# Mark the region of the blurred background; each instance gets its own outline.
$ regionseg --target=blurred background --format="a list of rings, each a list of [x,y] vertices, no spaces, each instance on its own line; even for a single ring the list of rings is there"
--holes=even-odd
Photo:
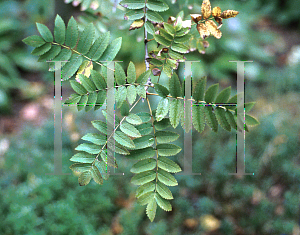
[[[179,185],[170,188],[174,196],[172,201],[173,211],[168,213],[158,208],[153,224],[145,215],[145,206],[138,205],[135,199],[135,186],[130,183],[132,175],[129,170],[133,163],[118,155],[118,173],[123,172],[125,176],[113,176],[101,186],[93,182],[83,188],[78,185],[78,178],[71,173],[69,161],[84,134],[95,131],[92,127],[90,121],[103,118],[101,111],[79,112],[73,107],[63,107],[63,172],[72,174],[64,176],[52,176],[44,174],[54,172],[54,153],[53,72],[48,72],[49,64],[36,62],[38,58],[31,55],[32,48],[21,42],[23,38],[37,33],[35,22],[46,24],[52,32],[55,15],[59,14],[66,23],[72,14],[82,27],[92,21],[100,34],[110,30],[112,39],[123,36],[122,48],[115,60],[123,61],[122,65],[127,68],[129,61],[134,61],[139,75],[145,68],[144,59],[143,30],[127,31],[131,22],[124,20],[125,9],[108,0],[92,1],[100,8],[81,11],[88,8],[87,1],[30,0],[6,1],[1,0],[0,6],[0,234],[97,234],[101,235],[126,234],[157,235],[172,234],[231,235],[300,234],[299,200],[300,184],[300,92],[300,2],[296,0],[283,1],[243,0],[211,1],[212,7],[220,6],[222,10],[230,9],[239,11],[238,17],[222,21],[222,39],[208,38],[209,45],[204,55],[197,50],[186,56],[188,60],[198,60],[202,62],[192,64],[193,79],[198,79],[204,75],[208,75],[208,85],[219,82],[221,90],[231,85],[234,96],[236,88],[236,63],[229,63],[228,60],[254,60],[245,64],[245,90],[246,102],[257,102],[250,113],[260,121],[261,125],[250,128],[250,132],[246,134],[246,172],[255,174],[239,178],[227,174],[235,172],[235,132],[224,132],[220,127],[218,133],[213,133],[207,126],[202,134],[193,131],[193,172],[203,174],[194,176],[176,175]],[[192,0],[166,0],[171,9],[161,14],[166,22],[170,15],[175,16],[182,9],[185,14],[185,19],[189,19],[189,14],[201,13],[201,2]],[[72,93],[68,83],[63,82],[63,101]],[[177,144],[183,148],[183,130],[180,125],[176,130],[181,136]],[[174,159],[183,167],[183,150]],[[145,108],[141,104],[133,110],[139,112]],[[180,66],[179,73],[183,81],[184,68]],[[167,77],[162,77],[160,82],[167,84]],[[150,50],[156,48],[155,44],[149,43]],[[158,101],[151,96],[155,108]]]

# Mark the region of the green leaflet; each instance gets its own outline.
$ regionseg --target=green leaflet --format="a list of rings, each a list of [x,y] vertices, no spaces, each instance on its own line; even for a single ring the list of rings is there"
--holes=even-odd
[[[76,163],[72,164],[69,168],[74,172],[82,172],[89,171],[91,169],[92,165],[93,164],[87,163]]]
[[[170,122],[171,124],[174,129],[178,126],[180,119],[180,115],[185,111],[183,110],[182,109],[182,104],[181,106],[182,100],[173,99],[170,103],[170,114],[169,112]]]
[[[130,124],[137,125],[142,123],[142,119],[136,114],[131,113],[126,117],[126,121],[130,123]]]
[[[147,8],[154,11],[158,12],[162,12],[168,10],[169,8],[167,4],[161,1],[157,0],[148,0],[146,4]]]
[[[220,92],[217,97],[215,101],[215,103],[223,104],[227,103],[228,100],[230,96],[231,92],[231,88],[230,86]]]
[[[162,120],[158,122],[159,121],[154,121],[154,125],[156,130],[163,130],[169,127],[170,127],[170,123],[169,118],[163,118]]]
[[[122,41],[122,37],[120,37],[115,39],[109,44],[109,45],[103,54],[100,58],[99,60],[102,61],[112,61],[115,57],[119,51],[121,47]]]
[[[73,76],[80,66],[82,64],[83,58],[82,56],[77,54],[73,54],[71,57],[69,62],[63,67],[62,72],[62,76],[63,80],[67,80],[71,78],[71,76]]]
[[[229,110],[226,110],[225,115],[229,123],[232,128],[232,129],[237,130],[237,125],[233,115]]]
[[[205,124],[204,105],[193,105],[192,108],[192,120],[194,127],[199,133],[203,132],[204,128],[205,128]]]
[[[76,46],[79,34],[78,30],[78,26],[76,21],[72,16],[69,21],[67,27],[66,33],[66,37],[65,42],[66,46],[68,46],[73,49]]]
[[[148,203],[146,210],[146,213],[149,218],[152,223],[154,219],[155,218],[157,206],[156,201],[153,197]]]
[[[164,23],[164,27],[167,32],[172,35],[176,34],[175,33],[175,30],[173,26],[168,23]]]
[[[71,79],[70,84],[72,88],[77,94],[82,95],[83,95],[87,93],[87,90],[78,82],[74,80],[72,80]]]
[[[135,145],[134,149],[141,149],[149,147],[153,145],[154,143],[154,137],[151,135],[147,135],[140,137],[133,140],[134,145]]]
[[[95,109],[93,110],[96,110],[100,108],[104,103],[106,99],[106,92],[104,91],[98,91],[96,103]]]
[[[118,143],[116,141],[114,145],[112,145],[114,144],[110,141],[109,140],[107,144],[109,149],[114,150],[112,151],[122,155],[129,155],[129,151],[124,147]]]
[[[175,37],[174,42],[177,43],[183,43],[189,41],[191,39],[191,35],[187,34],[186,35],[179,37]]]
[[[227,120],[226,116],[225,112],[226,113],[225,109],[221,108],[222,107],[217,107],[215,110],[215,114],[222,128],[228,131],[231,131],[231,127],[228,121]]]
[[[85,27],[83,31],[80,35],[80,36],[77,47],[77,51],[85,55],[90,49],[92,45],[95,35],[95,29],[93,23],[91,22]]]
[[[105,153],[106,150],[102,151],[100,154],[101,158],[105,164],[108,164],[106,165],[111,166],[115,168],[118,168],[118,166],[114,157],[110,156]]]
[[[189,47],[183,44],[174,43],[173,45],[172,43],[171,49],[177,52],[182,53],[188,53],[189,51]]]
[[[52,61],[67,61],[71,58],[72,54],[72,51],[65,48],[63,48],[60,52]],[[56,71],[54,70],[58,68],[55,68],[55,63],[50,63],[49,67],[49,71]],[[66,63],[68,62],[62,62],[61,65],[61,69]]]
[[[39,47],[45,44],[46,43],[43,38],[37,35],[33,35],[31,36],[30,36],[22,40],[24,43],[30,46],[35,47]]]
[[[204,99],[204,94],[206,87],[206,77],[204,77],[199,80],[195,82],[197,83],[193,86],[193,90],[192,95],[193,99],[197,102],[198,101],[203,101]]]
[[[31,53],[33,55],[39,56],[44,54],[51,49],[52,45],[51,47],[51,43],[45,43],[45,44],[41,46],[34,49]]]
[[[148,70],[144,72],[137,78],[136,83],[143,85],[146,83],[151,74],[151,70]]]
[[[101,132],[102,133],[106,135],[107,133],[107,124],[104,122],[99,120],[95,120],[91,122],[94,127],[95,128]]]
[[[245,116],[245,123],[248,125],[253,126],[251,125],[256,125],[260,124],[258,120],[252,116],[251,116],[247,114]]]
[[[171,192],[168,187],[165,186],[165,185],[158,181],[157,184],[157,191],[162,198],[169,199],[169,200],[174,198],[173,197],[173,196]]]
[[[158,144],[157,146],[158,154],[161,156],[171,156],[175,155],[181,151],[181,148],[179,146],[172,144]]]
[[[158,179],[159,181],[168,186],[174,186],[178,185],[177,181],[174,177],[174,176],[167,172],[161,169],[158,169],[158,175],[157,173]]]
[[[99,134],[93,133],[89,133],[85,135],[80,139],[85,140],[91,142],[94,144],[99,145],[104,145],[106,142],[106,136]]]
[[[143,18],[144,14],[144,13],[143,9],[133,9],[135,10],[130,10],[126,12],[125,16],[128,17],[128,20],[137,20]]]
[[[133,173],[139,173],[147,171],[152,170],[156,167],[156,160],[152,158],[148,158],[150,159],[145,159],[140,161],[133,165],[133,166],[130,171]]]
[[[106,89],[107,87],[106,81],[105,80],[103,76],[98,72],[94,70],[91,70],[91,78],[96,86],[98,90],[99,89]]]
[[[94,155],[87,153],[83,152],[79,152],[81,153],[78,153],[71,157],[70,161],[82,163],[92,163],[94,161],[95,157]]]
[[[133,62],[130,61],[129,66],[128,64],[127,75],[127,81],[129,84],[133,84],[135,82],[136,78],[136,73],[135,64],[134,66]]]
[[[252,109],[256,102],[248,102],[250,103],[245,103],[245,107],[244,105],[245,109],[245,113],[247,113]]]
[[[123,146],[130,148],[135,148],[135,145],[133,141],[126,135],[120,131],[116,131],[114,135],[114,138],[117,142]]]
[[[158,95],[164,98],[168,97],[166,96],[169,95],[169,90],[164,86],[160,84],[156,83],[154,84],[154,88]]]
[[[172,69],[170,65],[166,64],[164,64],[163,67],[163,72],[170,78],[172,75]]]
[[[156,12],[149,10],[148,10],[146,14],[147,15],[147,19],[154,22],[161,23],[163,22],[163,18]]]
[[[126,122],[122,122],[122,124],[120,126],[121,131],[127,135],[133,137],[141,137],[141,135],[139,131],[132,125]]]
[[[212,110],[213,110],[212,106],[205,106],[205,108],[204,109],[206,122],[211,129],[215,132],[219,131],[218,130],[218,124],[217,119],[215,115]]]
[[[80,80],[83,87],[90,93],[96,91],[96,89],[97,89],[95,85],[92,81],[92,80],[88,78],[84,75],[83,74],[79,74],[79,80]]]
[[[90,58],[95,61],[99,59],[102,55],[106,49],[109,43],[110,36],[110,32],[109,31],[102,34],[100,35],[93,44],[91,48],[86,56],[89,58]]]
[[[150,192],[146,193],[140,197],[137,199],[139,200],[137,200],[140,205],[145,205],[149,203],[154,197],[155,193],[153,192]]]
[[[129,114],[129,105],[126,101],[124,102],[123,103],[120,109],[120,112],[122,116],[128,116]]]
[[[150,121],[151,119],[151,117],[149,113],[144,112],[140,112],[140,113],[135,114],[138,115],[144,124],[145,123],[146,123]]]
[[[138,0],[122,0],[119,4],[129,9],[140,9],[144,7],[145,5],[145,3]]]
[[[176,132],[166,131],[157,131],[156,133],[155,131],[155,136],[158,143],[167,143],[172,142],[178,139],[179,138],[179,134],[175,133]]]
[[[149,182],[145,184],[138,187],[136,193],[136,197],[138,198],[147,193],[155,190],[155,183],[153,182]]]
[[[77,104],[77,110],[79,111],[83,110],[86,105],[88,101],[88,95],[85,95],[81,96],[81,98]]]
[[[137,92],[136,91],[136,87],[133,85],[131,85],[127,87],[127,99],[129,104],[132,105],[136,99]]]
[[[165,29],[161,28],[159,28],[159,30],[160,34],[158,34],[164,37],[164,38],[170,41],[173,41],[174,37],[173,35],[168,33]]]
[[[155,199],[157,203],[162,209],[166,211],[170,211],[172,210],[172,206],[171,206],[170,202],[163,198],[158,194],[155,194]]]
[[[151,181],[155,179],[156,175],[156,172],[151,170],[144,172],[134,175],[131,180],[131,183],[135,185],[142,185]]]
[[[151,147],[147,147],[149,148],[140,149],[136,150],[132,150],[128,156],[128,158],[135,160],[141,160],[151,158],[154,156],[155,156],[156,151]]]
[[[61,47],[57,45],[53,45],[49,51],[48,51],[44,54],[39,57],[38,62],[45,62],[51,60],[58,55],[61,51]]]
[[[136,87],[137,94],[143,98],[146,98],[146,91],[144,87],[145,86],[139,85]]]
[[[136,128],[142,136],[145,135],[146,135],[150,134],[153,130],[153,128],[151,124],[149,123],[142,123],[144,124],[137,125]]]
[[[122,105],[124,101],[125,103],[127,95],[127,90],[125,86],[121,86],[123,87],[119,87],[117,91],[117,95],[115,96],[117,107],[118,108],[120,108]]]
[[[215,84],[209,87],[207,90],[205,94],[205,102],[208,103],[213,103],[215,101],[219,87],[219,86],[218,82],[217,84]]]
[[[57,14],[55,20],[54,33],[55,41],[60,44],[64,44],[65,40],[66,28],[65,24],[61,17],[58,15]]]
[[[158,42],[158,43],[163,45],[167,47],[169,47],[171,45],[171,41],[168,40],[164,37],[160,35],[155,34],[154,37],[156,42]]]
[[[43,39],[47,42],[53,42],[53,36],[51,32],[46,25],[38,23],[36,23],[37,28],[39,32]]]
[[[93,178],[96,183],[102,185],[103,183],[103,179],[99,170],[95,165],[93,165],[91,170],[91,174]]]
[[[124,85],[126,80],[126,76],[124,71],[121,65],[117,63],[115,65],[115,78],[118,85]]]
[[[102,178],[105,180],[107,180],[109,176],[109,174],[107,174],[106,164],[102,161],[96,160],[94,164],[95,164],[95,165],[98,169],[101,174]]]
[[[154,35],[155,33],[155,29],[152,23],[148,21],[146,21],[144,25],[148,33],[151,33],[149,34]]]
[[[162,98],[159,102],[157,107],[156,116],[155,114],[156,119],[158,122],[162,120],[168,113],[169,107],[169,102],[168,98]]]
[[[81,144],[74,149],[78,151],[82,151],[92,154],[98,154],[101,150],[102,147],[98,145],[88,143],[85,143]]]
[[[86,172],[82,172],[79,176],[78,181],[80,186],[84,186],[88,184],[90,181],[92,177],[92,175],[90,171],[84,171]]]
[[[168,172],[175,173],[180,172],[181,170],[180,166],[178,164],[171,160],[165,157],[161,156],[158,159],[158,167]]]

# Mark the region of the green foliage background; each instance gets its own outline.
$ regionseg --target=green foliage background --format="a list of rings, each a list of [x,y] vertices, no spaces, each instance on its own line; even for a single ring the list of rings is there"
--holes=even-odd
[[[101,186],[92,183],[84,187],[78,186],[77,177],[71,176],[50,176],[45,174],[53,171],[53,114],[49,115],[41,127],[24,122],[20,133],[9,135],[1,134],[0,139],[8,139],[10,143],[9,150],[0,156],[0,234],[168,234],[299,234],[300,152],[300,125],[299,120],[300,85],[299,75],[300,70],[299,57],[295,56],[291,63],[282,62],[282,57],[292,58],[289,52],[297,50],[291,47],[300,43],[292,34],[299,36],[299,16],[294,11],[297,0],[285,2],[279,0],[268,3],[256,0],[252,1],[211,1],[212,5],[218,5],[223,9],[234,9],[240,12],[238,17],[228,20],[222,27],[223,36],[220,40],[209,38],[210,45],[204,56],[196,52],[188,56],[188,60],[201,60],[201,63],[193,63],[193,77],[198,78],[207,74],[211,83],[219,82],[222,88],[231,85],[234,89],[236,82],[236,65],[227,60],[254,60],[245,66],[246,88],[246,102],[257,101],[256,105],[250,113],[262,123],[246,134],[246,172],[253,172],[255,176],[245,176],[241,180],[227,174],[235,171],[235,134],[222,131],[215,133],[206,128],[202,135],[193,130],[193,172],[201,172],[202,176],[175,176],[180,186],[170,188],[175,198],[172,202],[173,211],[168,213],[158,209],[155,221],[151,224],[145,214],[145,208],[137,204],[132,193],[136,187],[129,183],[132,176],[129,169],[133,163],[119,157],[117,172],[124,172],[124,176],[113,176]],[[10,58],[1,64],[0,81],[8,86],[1,85],[2,93],[7,101],[0,109],[6,114],[10,107],[9,102],[16,102],[21,98],[12,94],[10,89],[16,89],[16,77],[26,83],[34,68],[18,60],[31,61],[27,58],[31,50],[19,42],[25,37],[35,34],[35,22],[53,24],[54,12],[63,16],[65,21],[72,15],[80,15],[83,26],[94,16],[84,16],[77,7],[73,13],[69,11],[75,9],[58,1],[56,7],[49,5],[51,1],[30,1],[3,1],[0,6],[1,15],[0,24],[8,26],[7,21],[15,22],[11,28],[0,35],[3,39],[0,48],[2,58]],[[129,22],[124,21],[123,14],[105,14],[97,24],[99,32],[111,31],[113,39],[123,35],[122,48],[117,58],[127,67],[130,60],[140,65],[142,72],[144,55],[141,29],[128,32]],[[63,116],[71,112],[76,116],[75,124],[82,136],[92,129],[90,121],[100,117],[101,111],[86,113],[79,113],[73,108],[65,106]],[[70,133],[66,127],[63,131],[63,171],[69,173],[69,159],[74,153],[74,148],[79,143],[70,139]],[[173,5],[169,3],[170,8],[163,16],[166,21],[168,15],[175,15],[183,8],[188,13],[200,13],[200,3],[191,1],[178,1]],[[35,71],[41,71],[38,75],[49,89],[53,89],[52,78],[47,71],[47,67],[34,62],[30,65],[38,66]],[[202,219],[206,215],[211,215],[221,223],[218,230],[209,232]],[[176,143],[183,148],[183,131],[180,126],[175,130],[182,135]],[[183,167],[183,151],[174,158]],[[16,12],[21,11],[26,13],[25,21]],[[139,105],[135,111],[142,111],[145,106]],[[17,9],[6,15],[6,9]],[[61,6],[68,10],[61,14]],[[188,5],[194,5],[193,10],[188,10]],[[22,8],[20,4],[25,4],[29,8]],[[13,72],[9,72],[3,68],[11,68]],[[132,50],[132,41],[137,46]],[[183,77],[184,69],[179,73]],[[7,7],[14,4],[15,8]]]

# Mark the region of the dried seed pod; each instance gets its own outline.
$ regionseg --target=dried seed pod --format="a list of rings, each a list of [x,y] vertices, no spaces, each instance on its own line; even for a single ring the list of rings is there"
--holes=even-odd
[[[197,29],[202,39],[204,39],[210,35],[210,33],[207,27],[204,23],[201,23],[197,25]]]
[[[152,71],[153,75],[155,76],[159,76],[161,74],[161,70],[157,68],[154,68]]]
[[[215,17],[220,17],[221,15],[221,8],[219,7],[214,7],[212,11],[212,16]]]
[[[239,12],[234,10],[226,10],[221,13],[221,18],[225,19],[235,17],[237,15],[238,15]]]
[[[203,0],[202,6],[201,7],[201,11],[204,19],[208,19],[210,17],[211,13],[211,5],[209,0]]]
[[[197,23],[202,19],[202,15],[200,14],[190,14],[192,20],[196,23]]]
[[[219,30],[217,25],[211,20],[207,20],[209,21],[206,21],[205,25],[206,25],[208,30],[215,38],[220,39],[222,35],[222,32]]]

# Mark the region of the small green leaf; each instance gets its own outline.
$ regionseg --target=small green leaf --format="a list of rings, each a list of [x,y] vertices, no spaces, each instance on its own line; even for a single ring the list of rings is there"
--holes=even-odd
[[[106,99],[106,92],[104,91],[98,91],[96,102],[95,109],[93,110],[98,110],[104,103]]]
[[[90,78],[88,78],[84,75],[83,74],[79,74],[79,80],[80,80],[82,85],[87,91],[91,93],[92,92],[96,91],[96,89],[97,89],[95,85]]]
[[[202,77],[200,80],[196,81],[196,85],[195,83],[192,95],[193,99],[197,102],[199,101],[203,101],[204,99],[204,94],[206,86],[206,77]]]
[[[31,36],[30,36],[22,40],[24,43],[30,46],[35,47],[39,47],[45,44],[46,43],[43,38],[37,35],[33,35]]]
[[[65,40],[66,28],[65,24],[61,17],[58,15],[57,14],[55,20],[54,33],[55,41],[60,44],[64,44]]]
[[[136,193],[136,197],[138,198],[147,193],[155,190],[155,183],[153,182],[149,182],[145,184],[138,187]]]
[[[168,113],[169,107],[169,102],[168,98],[162,98],[159,102],[157,108],[156,115],[156,119],[158,122],[162,120]]]
[[[131,10],[127,11],[125,15],[128,19],[129,20],[137,20],[143,18],[144,14],[144,13],[143,9],[133,9],[135,10]]]
[[[80,100],[77,104],[77,110],[79,111],[83,110],[83,109],[86,105],[88,101],[88,95],[82,95]]]
[[[145,205],[149,203],[154,197],[155,193],[153,192],[149,192],[145,194],[138,198],[138,203],[141,205]]]
[[[144,123],[142,124],[141,124],[137,126],[136,127],[136,128],[142,136],[145,135],[146,135],[150,134],[153,130],[153,128],[151,124],[149,123]]]
[[[85,135],[80,139],[85,140],[91,142],[94,144],[99,145],[104,145],[106,142],[106,136],[99,134],[93,133],[89,133]]]
[[[168,186],[174,186],[178,185],[178,183],[176,179],[175,180],[174,176],[167,172],[161,169],[158,169],[158,175],[157,173],[158,179],[159,181]]]
[[[83,57],[82,56],[77,54],[73,54],[71,57],[69,62],[63,67],[62,72],[62,76],[63,80],[67,80],[71,78],[76,72],[82,63],[83,59]]]
[[[136,87],[133,85],[131,85],[127,87],[127,99],[129,104],[132,105],[136,99],[137,92],[136,91]]]
[[[174,26],[171,25],[167,23],[164,23],[164,27],[168,33],[172,34],[173,36],[175,33],[175,31]]]
[[[137,94],[141,97],[144,98],[146,98],[146,91],[144,87],[145,86],[139,85],[136,87]]]
[[[137,78],[136,83],[143,85],[145,84],[150,76],[151,72],[151,70],[148,70],[144,72]]]
[[[115,65],[115,78],[118,85],[124,85],[126,80],[126,76],[124,71],[121,65],[117,63]]]
[[[110,36],[110,32],[109,31],[102,34],[100,35],[93,44],[91,48],[86,56],[94,61],[97,61],[102,55],[106,49],[109,43]]]
[[[141,149],[149,147],[153,145],[154,143],[154,137],[151,135],[146,135],[141,137],[140,137],[133,140],[135,146],[134,149]]]
[[[131,182],[132,184],[137,185],[142,185],[151,181],[155,179],[156,177],[156,172],[151,170],[144,172],[136,174],[136,175],[132,177]]]
[[[154,218],[155,218],[157,206],[156,201],[153,197],[148,203],[146,210],[146,213],[151,222],[153,222]]]
[[[165,45],[163,46],[169,47],[171,45],[171,41],[168,40],[162,36],[157,34],[154,34],[154,37],[155,41],[159,43],[160,44]]]
[[[102,133],[106,135],[107,133],[107,124],[104,122],[99,120],[95,120],[91,122],[94,127],[95,128],[101,132]]]
[[[103,54],[100,58],[100,61],[112,61],[115,57],[119,51],[121,47],[122,41],[122,37],[121,37],[114,39],[109,45]]]
[[[142,119],[136,114],[131,113],[126,117],[126,121],[134,125],[137,125],[142,123]]]
[[[53,36],[51,32],[46,25],[38,23],[36,23],[37,28],[43,39],[47,42],[53,42]]]
[[[155,131],[155,136],[158,143],[167,143],[172,142],[178,139],[179,138],[179,134],[175,133],[176,132],[166,131],[157,131],[156,133]]]
[[[39,56],[44,54],[51,49],[52,45],[51,47],[51,43],[45,43],[45,44],[41,46],[34,49],[31,53],[32,55]]]
[[[52,60],[52,59],[58,55],[61,51],[61,47],[57,45],[53,45],[49,51],[48,51],[44,54],[39,57],[38,62],[44,62]]]
[[[130,61],[129,66],[128,64],[127,75],[127,81],[129,84],[133,84],[136,80],[136,73],[135,64],[134,66],[133,62]]]
[[[189,47],[183,44],[174,43],[173,45],[172,43],[171,49],[177,52],[182,53],[188,53],[189,49]]]
[[[96,183],[102,185],[103,183],[103,179],[99,170],[96,166],[93,165],[91,170],[91,174],[93,178]]]
[[[139,173],[147,171],[152,170],[156,167],[156,160],[152,158],[148,158],[150,159],[145,159],[140,161],[133,165],[133,166],[130,170],[130,172],[135,173]]]
[[[157,130],[163,130],[171,126],[170,123],[169,118],[163,118],[162,120],[158,122],[156,121],[154,121],[154,125]]]
[[[167,76],[167,77],[171,78],[172,74],[172,69],[170,65],[166,64],[164,64],[163,67],[163,71]]]
[[[88,53],[91,47],[94,40],[95,34],[95,28],[92,22],[85,27],[83,31],[80,35],[80,36],[77,47],[77,51],[84,55]]]
[[[232,128],[232,129],[237,130],[237,125],[233,115],[229,110],[226,110],[225,117],[226,115],[227,120]]]
[[[83,95],[87,93],[87,91],[81,84],[74,80],[71,80],[70,83],[71,86],[74,91],[80,95]]]
[[[175,37],[174,42],[177,43],[183,43],[189,41],[191,39],[191,35],[187,34],[186,35],[179,37]]]
[[[193,105],[192,108],[192,121],[195,129],[200,133],[202,133],[205,127],[205,122],[204,107],[206,106],[202,105]]]
[[[217,97],[215,101],[215,103],[223,104],[227,103],[228,100],[230,96],[231,92],[231,88],[230,86],[220,92]]]
[[[120,144],[123,146],[130,148],[135,148],[134,142],[127,136],[125,134],[120,131],[116,131],[114,135],[114,139]]]
[[[171,192],[168,187],[163,184],[162,183],[158,181],[157,184],[157,191],[163,199],[164,198],[169,200],[174,198],[173,197],[173,196]]]
[[[154,84],[154,88],[158,95],[164,98],[168,97],[166,96],[169,95],[169,90],[164,86],[160,84],[156,83]]]
[[[161,28],[159,28],[159,30],[160,34],[158,34],[162,36],[169,41],[173,41],[174,37],[173,35],[168,33],[165,29]]]
[[[116,98],[117,108],[119,108],[124,104],[122,103],[126,102],[127,92],[127,90],[125,86],[121,86],[123,87],[119,87],[117,91],[117,94],[115,98]]]
[[[251,116],[247,114],[245,116],[245,122],[246,124],[251,126],[255,125],[259,125],[260,123],[257,119],[252,116]]]
[[[105,181],[106,180],[109,178],[109,174],[107,174],[107,168],[106,164],[102,161],[96,160],[94,164],[95,164],[95,165],[98,169],[101,174],[101,175]]]
[[[141,2],[137,0],[122,0],[119,4],[129,9],[140,9],[144,7],[145,5],[145,3],[143,2]]]
[[[88,184],[90,181],[92,177],[91,172],[89,171],[84,171],[86,172],[82,172],[79,176],[78,181],[80,186],[84,186]]]
[[[91,168],[92,164],[90,163],[74,163],[76,164],[72,164],[69,168],[74,172],[82,172],[89,171]]]
[[[252,109],[256,102],[248,102],[250,103],[245,103],[245,113],[247,113]]]
[[[63,103],[65,104],[77,104],[81,98],[81,95],[80,95],[76,93],[72,94],[71,94],[69,98]]]
[[[170,114],[169,112],[170,122],[171,124],[174,129],[178,126],[180,119],[181,114],[185,111],[183,109],[182,111],[182,106],[181,104],[182,100],[173,99],[170,103]]]
[[[168,172],[175,173],[180,172],[181,170],[180,166],[178,164],[171,160],[165,157],[161,156],[158,159],[158,167]]]
[[[154,35],[155,33],[155,29],[152,23],[148,21],[146,21],[144,25],[148,33],[151,33],[149,34]]]
[[[127,157],[134,160],[141,160],[151,158],[155,155],[156,151],[151,147],[149,147],[147,148],[135,150],[131,150],[130,155]]]
[[[141,135],[139,131],[132,125],[126,122],[122,122],[121,126],[120,127],[121,131],[127,135],[131,137],[141,137]]]
[[[205,94],[205,99],[206,103],[213,103],[215,100],[217,96],[217,93],[219,88],[219,84],[217,84],[219,83],[215,84],[209,87],[207,90]]]
[[[228,121],[227,120],[226,116],[225,112],[226,113],[225,109],[221,108],[222,107],[218,107],[215,109],[215,113],[217,118],[219,122],[219,123],[224,130],[231,131],[231,127]]]
[[[65,42],[66,46],[68,46],[73,49],[76,46],[78,38],[79,33],[78,30],[78,26],[76,21],[72,16],[69,21],[67,27],[66,33],[66,37]]]
[[[151,117],[149,113],[144,112],[140,112],[140,113],[135,114],[138,115],[141,119],[143,123],[149,122],[151,119]]]
[[[171,156],[175,155],[181,151],[181,148],[179,146],[172,144],[158,144],[157,146],[158,154],[161,156]]]
[[[219,131],[218,130],[218,122],[216,117],[212,110],[212,106],[205,106],[205,108],[204,109],[206,122],[211,129],[215,132]]]
[[[70,161],[84,163],[92,163],[95,159],[95,155],[90,154],[83,152],[79,152],[81,153],[78,153],[71,157]]]
[[[123,103],[120,109],[120,112],[122,116],[128,116],[129,114],[129,104],[127,102],[123,102]]]
[[[148,0],[146,4],[147,8],[156,12],[162,12],[168,10],[169,8],[167,4],[161,1],[157,0]]]
[[[74,149],[78,151],[82,151],[92,154],[98,154],[101,150],[101,146],[100,146],[93,144],[88,143],[85,143],[81,144]]]
[[[98,90],[99,88],[100,90],[104,89],[103,90],[107,88],[106,82],[103,76],[98,72],[94,70],[91,70],[91,78],[96,86]]]
[[[52,61],[67,61],[71,58],[72,54],[72,51],[65,48],[63,48],[60,52]],[[55,71],[55,69],[57,70],[57,68],[55,68],[55,64],[56,63],[50,63],[49,70],[50,71]],[[67,62],[61,62],[61,68],[63,68]]]
[[[158,194],[155,194],[155,199],[157,203],[162,209],[166,211],[170,211],[172,210],[172,206],[171,206],[170,202],[163,198]]]
[[[165,20],[156,12],[149,10],[148,10],[146,14],[147,15],[147,19],[154,22],[161,23]]]

